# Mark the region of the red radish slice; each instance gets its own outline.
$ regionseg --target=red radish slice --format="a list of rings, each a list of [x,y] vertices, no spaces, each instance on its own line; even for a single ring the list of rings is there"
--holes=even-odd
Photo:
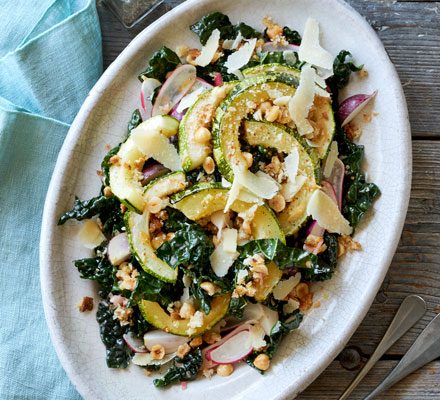
[[[222,338],[221,340],[203,349],[203,358],[204,362],[206,365],[206,367],[210,368],[216,365],[218,364],[214,362],[211,359],[210,355],[211,351],[217,348],[234,336],[243,331],[245,331],[249,332],[249,331],[252,326],[248,323],[244,323],[235,328],[235,329]]]
[[[371,95],[363,94],[358,94],[350,97],[343,101],[340,105],[338,112],[338,117],[341,122],[342,127],[343,127],[353,120],[369,103],[376,95],[378,91],[374,91]]]
[[[293,51],[298,52],[299,48],[300,47],[292,44],[290,44],[282,46],[277,46],[272,42],[267,42],[263,44],[262,49],[263,52],[274,52]]]
[[[205,80],[201,78],[197,77],[193,87],[192,89],[196,89],[199,87],[203,87],[208,90],[209,89],[213,88],[213,85],[212,85]],[[219,73],[221,77],[221,75],[219,72],[218,75]]]
[[[186,112],[197,100],[200,94],[207,90],[213,88],[213,86],[201,78],[197,78],[193,85],[186,95],[174,106],[171,112],[171,116],[181,121]]]
[[[117,235],[113,237],[110,241],[108,245],[108,252],[107,252],[109,260],[112,265],[119,265],[123,262],[127,260],[131,257],[131,253],[127,235],[126,231]]]
[[[310,225],[306,232],[307,236],[311,235],[316,236],[323,236],[323,235],[325,231],[322,227],[321,228],[315,219]]]
[[[179,107],[180,102],[179,101],[172,109],[170,115],[175,118],[179,121],[181,121],[183,118],[186,112],[186,109],[184,113],[183,111],[182,113],[177,111],[178,105]]]
[[[191,88],[196,80],[196,67],[186,64],[176,68],[162,86],[158,94],[152,110],[152,116],[168,114],[172,109]]]
[[[129,348],[135,353],[148,353],[148,351],[145,347],[141,339],[137,338],[132,332],[129,332],[125,334],[124,333],[123,338]]]
[[[328,180],[332,186],[335,192],[337,200],[338,205],[340,210],[342,209],[342,203],[343,189],[345,174],[345,166],[343,162],[338,158],[335,161],[332,172]]]
[[[219,346],[211,350],[207,353],[207,357],[213,362],[217,364],[227,364],[234,363],[240,361],[245,357],[252,352],[253,348],[250,344],[250,334],[249,330],[244,330],[236,334],[231,337]]]
[[[152,78],[146,78],[142,83],[140,95],[141,109],[140,107],[141,114],[143,121],[151,117],[153,105],[152,104],[151,99],[155,89],[161,85],[160,81]]]
[[[214,86],[221,86],[223,83],[223,79],[221,73],[217,72],[216,72],[214,76]]]

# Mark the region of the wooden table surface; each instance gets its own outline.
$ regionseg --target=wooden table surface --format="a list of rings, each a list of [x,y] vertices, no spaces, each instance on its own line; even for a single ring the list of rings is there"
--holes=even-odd
[[[412,129],[414,166],[411,199],[405,225],[399,246],[387,276],[369,313],[344,350],[319,378],[303,393],[299,396],[299,400],[336,400],[350,382],[378,344],[400,303],[408,294],[420,294],[428,303],[428,312],[424,318],[390,349],[352,395],[351,399],[362,399],[389,373],[425,326],[440,310],[440,2],[431,1],[359,0],[347,1],[364,16],[377,31],[398,71],[407,99]],[[178,0],[169,0],[150,15],[140,29],[128,32],[98,0],[98,6],[103,34],[104,66],[108,66],[126,46],[139,30],[182,1]],[[383,399],[440,399],[440,360],[436,360],[402,381],[379,398]]]

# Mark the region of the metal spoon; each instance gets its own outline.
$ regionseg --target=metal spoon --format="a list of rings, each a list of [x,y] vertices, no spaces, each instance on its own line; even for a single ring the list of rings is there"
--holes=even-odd
[[[440,357],[440,315],[439,313],[422,332],[408,351],[404,356],[399,363],[383,382],[371,393],[363,400],[370,400],[377,396],[380,393],[389,388],[402,379],[413,372],[439,357]]]
[[[413,326],[426,312],[426,303],[420,296],[412,295],[405,298],[399,308],[394,318],[380,343],[373,354],[363,368],[349,386],[340,397],[339,400],[346,400],[348,397],[375,364],[389,348]]]

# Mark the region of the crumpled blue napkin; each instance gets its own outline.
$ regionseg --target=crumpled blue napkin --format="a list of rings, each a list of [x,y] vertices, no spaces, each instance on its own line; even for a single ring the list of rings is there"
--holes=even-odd
[[[41,303],[39,278],[38,247],[43,204],[55,161],[70,124],[87,94],[102,72],[101,34],[94,0],[0,0],[0,107],[0,332],[0,399],[76,399],[80,398],[63,371],[50,341]]]

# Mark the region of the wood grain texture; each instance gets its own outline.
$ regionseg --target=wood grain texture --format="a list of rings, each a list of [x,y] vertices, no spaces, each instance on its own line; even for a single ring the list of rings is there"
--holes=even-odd
[[[428,312],[424,318],[390,349],[353,395],[351,399],[362,399],[387,375],[435,314],[440,313],[440,111],[440,1],[350,0],[350,4],[363,15],[377,31],[397,69],[406,94],[412,127],[414,163],[413,183],[409,210],[400,243],[389,272],[371,309],[345,350],[313,384],[301,395],[299,399],[328,400],[337,399],[372,353],[382,337],[402,300],[409,294],[421,294],[428,303]],[[127,31],[104,5],[98,0],[98,7],[103,35],[104,67],[108,66],[135,36],[142,29],[168,10],[182,2],[181,0],[168,0],[154,12],[135,30]],[[423,400],[440,399],[440,360],[416,372],[383,395],[380,399],[418,399]]]

